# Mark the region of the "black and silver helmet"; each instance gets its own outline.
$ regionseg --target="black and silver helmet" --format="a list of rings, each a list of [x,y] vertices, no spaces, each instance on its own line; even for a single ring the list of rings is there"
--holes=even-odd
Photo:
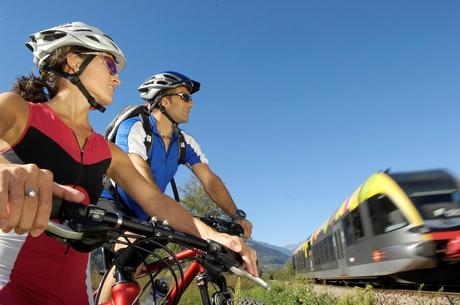
[[[184,75],[177,72],[169,71],[159,73],[152,76],[142,83],[138,89],[142,98],[150,103],[152,108],[158,102],[155,97],[159,96],[159,93],[165,90],[182,86],[186,86],[190,93],[192,94],[200,90],[200,83],[191,79]]]

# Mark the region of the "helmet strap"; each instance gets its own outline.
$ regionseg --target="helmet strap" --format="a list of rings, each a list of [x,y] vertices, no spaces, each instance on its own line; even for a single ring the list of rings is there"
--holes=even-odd
[[[175,128],[175,126],[178,126],[178,124],[171,116],[166,110],[162,104],[160,102],[158,105],[161,113],[167,118],[168,118]]]
[[[96,109],[101,112],[105,112],[106,108],[97,102],[94,97],[90,94],[84,86],[79,77],[83,72],[95,56],[96,55],[88,55],[82,63],[76,73],[70,74],[66,72],[52,68],[45,67],[44,69],[57,75],[65,78],[77,87],[86,98],[92,109]]]

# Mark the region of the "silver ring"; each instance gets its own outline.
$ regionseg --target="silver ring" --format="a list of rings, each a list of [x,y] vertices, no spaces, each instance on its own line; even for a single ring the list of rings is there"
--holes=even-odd
[[[36,198],[38,194],[36,193],[38,192],[32,189],[28,189],[25,193],[25,195],[31,198]]]

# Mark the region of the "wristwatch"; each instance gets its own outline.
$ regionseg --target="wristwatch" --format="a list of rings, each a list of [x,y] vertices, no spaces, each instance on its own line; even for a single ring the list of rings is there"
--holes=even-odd
[[[239,209],[238,208],[232,216],[231,215],[232,220],[239,219],[246,219],[246,214],[243,210]]]

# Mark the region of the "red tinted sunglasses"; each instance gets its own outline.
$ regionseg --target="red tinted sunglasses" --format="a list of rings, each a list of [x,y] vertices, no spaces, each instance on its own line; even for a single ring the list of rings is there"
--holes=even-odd
[[[107,55],[97,52],[84,52],[79,54],[91,55],[95,55],[100,56],[103,58],[106,65],[112,75],[117,75],[118,73],[116,63],[114,59],[111,56]]]

